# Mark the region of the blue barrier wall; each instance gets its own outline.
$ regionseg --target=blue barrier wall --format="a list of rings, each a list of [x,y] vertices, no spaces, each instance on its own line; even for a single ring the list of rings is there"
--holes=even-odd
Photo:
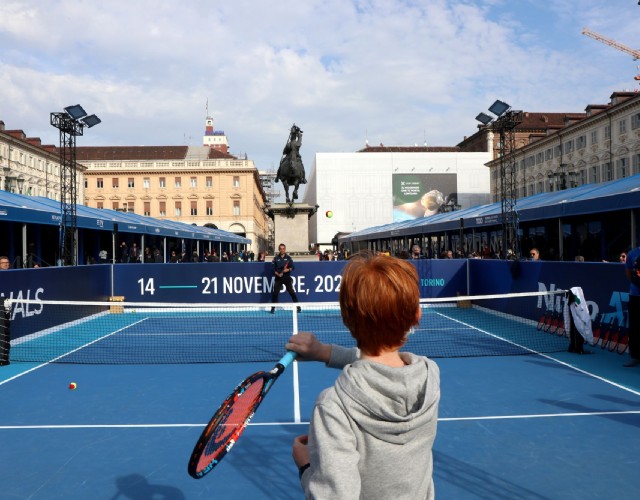
[[[629,284],[624,271],[624,265],[617,263],[562,262],[527,261],[518,262],[470,259],[469,266],[470,295],[513,293],[539,291],[549,291],[581,287],[589,305],[592,320],[599,320],[608,323],[615,317],[620,324],[626,324],[624,313],[628,308],[628,296]],[[553,305],[557,311],[564,303]]]
[[[0,271],[0,295],[19,300],[80,300],[103,301],[111,295],[122,296],[130,302],[215,303],[270,303],[273,284],[272,263],[125,264]],[[412,261],[417,267],[422,298],[519,292],[548,291],[581,286],[592,311],[592,318],[608,322],[614,317],[623,323],[628,305],[628,285],[622,265],[615,263],[539,262],[517,262],[472,259],[468,260],[428,260]],[[294,285],[301,302],[337,302],[344,262],[297,262],[293,271]],[[39,329],[46,327],[46,311],[36,306],[18,305],[12,313],[22,319],[38,316]],[[538,319],[541,308],[561,309],[561,298],[556,304],[539,304],[531,313],[531,319]],[[17,339],[22,333],[22,325],[14,324],[17,329],[12,331],[12,336]],[[280,295],[280,302],[291,302],[290,296],[284,290]]]
[[[196,263],[171,265],[161,264],[129,265],[116,265],[114,275],[115,286],[114,295],[125,296],[127,301],[140,301],[194,303],[270,303],[274,282],[273,265],[269,263],[230,263],[208,264]],[[301,302],[337,302],[344,261],[328,262],[296,262],[292,276],[296,292]],[[415,262],[420,278],[421,297],[455,296],[467,294],[467,268],[465,260],[435,261],[424,260]],[[290,297],[282,288],[280,302],[291,302]]]
[[[15,339],[25,334],[52,326],[63,321],[71,321],[82,316],[83,312],[67,306],[56,311],[47,306],[21,302],[29,300],[34,301],[52,300],[67,301],[107,301],[110,295],[111,281],[111,265],[97,265],[95,266],[60,267],[8,270],[0,272],[0,296],[18,301],[12,310],[11,336]],[[37,328],[30,327],[37,322]]]

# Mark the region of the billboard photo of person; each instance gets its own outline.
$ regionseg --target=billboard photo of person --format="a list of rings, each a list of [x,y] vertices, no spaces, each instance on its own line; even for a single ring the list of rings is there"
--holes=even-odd
[[[409,220],[434,215],[443,211],[442,207],[452,201],[457,202],[457,181],[456,174],[394,174],[392,180],[393,188],[394,222]]]

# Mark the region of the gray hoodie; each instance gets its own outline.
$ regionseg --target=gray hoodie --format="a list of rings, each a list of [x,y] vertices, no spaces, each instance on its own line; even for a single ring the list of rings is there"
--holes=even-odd
[[[351,362],[343,369],[334,386],[322,392],[316,402],[309,431],[310,468],[301,476],[306,498],[321,499],[404,499],[413,500],[434,498],[432,448],[436,433],[438,404],[440,395],[438,366],[432,360],[409,353],[400,353],[406,366],[394,368],[366,360],[356,360],[357,351],[334,346],[329,366],[339,366]]]

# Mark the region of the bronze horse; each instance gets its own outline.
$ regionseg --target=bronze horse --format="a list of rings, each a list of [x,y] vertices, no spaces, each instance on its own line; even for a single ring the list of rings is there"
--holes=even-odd
[[[293,123],[290,131],[290,135],[286,145],[285,145],[275,181],[281,180],[285,191],[286,202],[290,203],[298,198],[298,188],[300,184],[306,184],[305,171],[299,151],[301,146],[302,135],[303,131]],[[294,186],[291,200],[289,196],[289,187]]]

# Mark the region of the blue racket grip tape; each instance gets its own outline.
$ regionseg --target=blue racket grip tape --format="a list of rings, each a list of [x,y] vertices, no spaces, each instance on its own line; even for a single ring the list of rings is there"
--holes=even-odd
[[[278,365],[279,364],[283,366],[283,368],[287,368],[295,359],[297,357],[297,353],[293,351],[287,351],[285,355],[278,361]]]

